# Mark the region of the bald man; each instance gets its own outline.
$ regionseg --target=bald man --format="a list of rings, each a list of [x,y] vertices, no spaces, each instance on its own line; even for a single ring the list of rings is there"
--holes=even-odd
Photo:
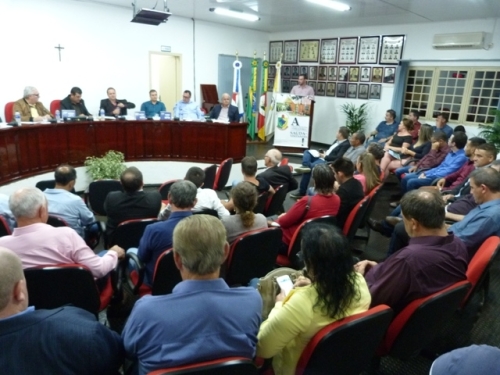
[[[30,375],[39,374],[117,374],[124,357],[123,345],[119,335],[98,322],[93,314],[81,309],[67,306],[49,310],[35,310],[34,306],[28,307],[28,292],[20,258],[9,249],[0,248],[0,345],[2,352],[0,359],[1,373]]]
[[[274,188],[275,188],[281,185],[287,185],[288,189],[286,190],[289,191],[294,190],[298,188],[298,183],[293,176],[290,169],[288,165],[280,165],[282,158],[282,153],[277,149],[271,149],[266,152],[264,159],[264,162],[267,169],[258,175],[258,176],[266,181]]]
[[[239,111],[237,107],[231,104],[231,98],[228,93],[224,93],[221,98],[221,104],[215,105],[210,113],[210,118],[218,121],[225,122],[240,122],[240,116]]]

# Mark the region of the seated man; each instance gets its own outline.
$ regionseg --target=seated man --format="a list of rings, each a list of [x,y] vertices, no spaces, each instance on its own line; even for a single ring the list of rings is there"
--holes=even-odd
[[[172,247],[172,234],[176,225],[183,219],[192,215],[192,211],[197,202],[196,196],[197,192],[196,186],[190,181],[183,180],[177,182],[172,185],[169,191],[168,197],[170,209],[170,214],[167,220],[160,222],[148,225],[145,230],[140,242],[138,250],[134,249],[127,250],[137,252],[138,257],[145,265],[145,278],[144,283],[150,287],[153,282],[154,271],[158,257],[164,251]]]
[[[370,133],[370,136],[373,136],[373,139],[368,142],[375,142],[379,143],[383,146],[387,141],[397,130],[399,125],[396,121],[396,112],[391,109],[386,111],[385,117],[385,121],[380,122],[376,129]]]
[[[224,227],[217,218],[206,215],[195,215],[182,220],[175,228],[173,235],[174,260],[183,280],[173,288],[172,294],[156,296],[146,296],[137,301],[122,333],[126,352],[129,357],[138,360],[139,374],[143,375],[158,369],[233,356],[253,358],[256,350],[257,334],[261,320],[262,299],[257,291],[252,287],[229,288],[223,279],[219,278],[220,268],[228,254],[229,248]],[[182,181],[183,184],[192,184],[187,181]]]
[[[229,94],[225,93],[221,96],[221,103],[214,106],[210,113],[210,118],[215,119],[219,121],[226,122],[240,122],[240,116],[239,111],[237,106],[231,105],[231,98]]]
[[[82,309],[69,306],[48,310],[35,310],[34,306],[28,307],[28,292],[21,261],[15,253],[5,248],[0,248],[0,345],[2,352],[0,359],[0,367],[5,374],[22,374],[26,375],[45,374],[117,374],[124,358],[123,346],[119,335],[98,322],[92,314]]]
[[[124,192],[116,191],[109,193],[104,202],[104,209],[107,215],[106,234],[108,243],[113,243],[113,237],[116,227],[122,222],[133,219],[156,218],[160,212],[161,206],[161,196],[158,191],[146,192],[143,191],[143,177],[141,172],[135,167],[129,167],[121,174],[120,179]]]
[[[84,233],[85,227],[95,222],[94,214],[90,211],[81,198],[71,192],[76,182],[76,170],[69,165],[63,164],[56,169],[54,174],[55,182],[55,189],[46,189],[44,192],[48,202],[49,215],[53,215],[64,219],[68,224],[72,228],[83,238],[85,238]]]
[[[366,150],[364,146],[365,138],[366,140],[364,133],[360,132],[355,132],[350,137],[350,143],[351,147],[347,149],[343,157],[348,159],[352,161],[355,166],[360,155],[364,153]]]
[[[13,250],[21,259],[24,268],[30,268],[42,265],[49,265],[69,263],[81,264],[87,267],[95,278],[101,278],[105,276],[116,267],[118,259],[124,257],[124,250],[117,245],[97,256],[85,243],[83,239],[72,229],[68,227],[53,227],[46,224],[48,217],[47,198],[38,188],[23,188],[11,195],[9,203],[12,212],[17,221],[17,226],[12,235],[0,237],[0,246],[6,247]]]
[[[500,366],[500,349],[494,346],[482,345],[472,345],[470,346],[456,349],[442,355],[433,362],[429,375],[492,375],[499,372]]]
[[[116,92],[114,88],[111,87],[107,89],[107,93],[108,99],[102,99],[100,103],[100,109],[104,109],[105,112],[105,116],[115,117],[122,116],[127,116],[127,109],[131,109],[135,108],[135,104],[124,99],[120,100],[116,99]]]
[[[453,135],[454,131],[452,127],[447,124],[449,116],[449,113],[444,112],[437,114],[436,120],[436,124],[437,125],[433,126],[433,130],[438,131],[438,130],[442,131],[446,134],[448,139]]]
[[[282,155],[280,151],[276,149],[270,149],[266,154],[264,160],[265,166],[268,168],[257,176],[258,177],[263,179],[266,181],[274,188],[283,184],[288,186],[288,191],[294,190],[298,187],[298,183],[293,176],[288,165],[279,165],[282,159]]]
[[[70,94],[65,99],[61,100],[60,104],[61,110],[75,110],[76,116],[93,116],[89,112],[86,107],[83,99],[81,98],[82,94],[82,90],[78,87],[73,87],[70,92]]]
[[[401,203],[404,225],[410,237],[409,244],[398,252],[379,264],[368,260],[361,261],[355,265],[356,271],[364,274],[372,296],[372,306],[387,304],[397,313],[413,300],[430,295],[466,278],[468,259],[467,248],[459,238],[447,232],[444,222],[444,203],[440,195],[436,191],[422,190],[414,190],[406,194],[402,199]]]
[[[27,86],[24,90],[23,98],[15,102],[13,108],[13,117],[17,111],[19,112],[21,117],[21,121],[26,122],[39,122],[49,120],[53,117],[49,110],[39,101],[40,94],[36,88],[31,86]]]
[[[158,94],[156,90],[150,90],[149,93],[150,97],[150,101],[144,102],[141,106],[140,110],[145,112],[146,119],[147,118],[152,118],[156,116],[159,117],[161,111],[166,111],[166,107],[164,103],[160,101],[158,101]]]
[[[204,115],[197,103],[191,100],[191,91],[185,90],[183,93],[183,99],[176,104],[174,108],[174,117],[183,120],[204,120]]]
[[[14,217],[9,207],[9,196],[5,194],[0,194],[0,214],[5,220],[10,230],[13,231],[14,227],[16,226],[16,222]]]

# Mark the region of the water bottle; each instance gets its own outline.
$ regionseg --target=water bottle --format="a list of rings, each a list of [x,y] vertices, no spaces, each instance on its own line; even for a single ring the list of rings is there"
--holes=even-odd
[[[21,117],[19,112],[15,112],[14,118],[16,123],[17,123],[18,126],[22,125],[21,124]]]
[[[105,114],[105,113],[104,109],[100,109],[99,115],[100,113],[100,119],[103,120],[104,120]]]
[[[60,111],[58,110],[55,111],[56,122],[59,122],[57,123],[61,122],[61,120]]]

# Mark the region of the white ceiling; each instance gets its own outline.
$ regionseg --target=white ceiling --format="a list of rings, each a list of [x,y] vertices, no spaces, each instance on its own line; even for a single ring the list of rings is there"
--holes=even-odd
[[[351,10],[347,12],[339,12],[302,0],[218,0],[167,0],[167,4],[173,17],[178,16],[270,32],[278,32],[296,30],[314,30],[318,29],[395,24],[451,21],[500,17],[500,0],[340,0],[350,6]],[[208,10],[214,6],[232,8],[237,10],[251,13],[255,10],[260,17],[260,21],[254,22],[241,21],[214,14]],[[131,9],[133,0],[75,0],[81,2],[104,3]],[[153,8],[157,2],[156,9],[163,10],[163,0],[137,0],[137,8]]]

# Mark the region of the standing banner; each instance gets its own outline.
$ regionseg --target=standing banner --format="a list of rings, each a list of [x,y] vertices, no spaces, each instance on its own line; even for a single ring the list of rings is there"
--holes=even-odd
[[[310,121],[309,110],[311,101],[308,98],[285,93],[275,94],[276,102],[276,110],[274,126],[274,146],[278,146],[300,148],[308,148]]]
[[[266,55],[264,52],[264,56],[262,64],[261,74],[262,80],[261,89],[262,93],[260,97],[259,106],[257,126],[259,139],[264,140],[264,142],[266,138],[265,129],[267,100],[268,80],[268,71],[269,63],[266,59]]]

